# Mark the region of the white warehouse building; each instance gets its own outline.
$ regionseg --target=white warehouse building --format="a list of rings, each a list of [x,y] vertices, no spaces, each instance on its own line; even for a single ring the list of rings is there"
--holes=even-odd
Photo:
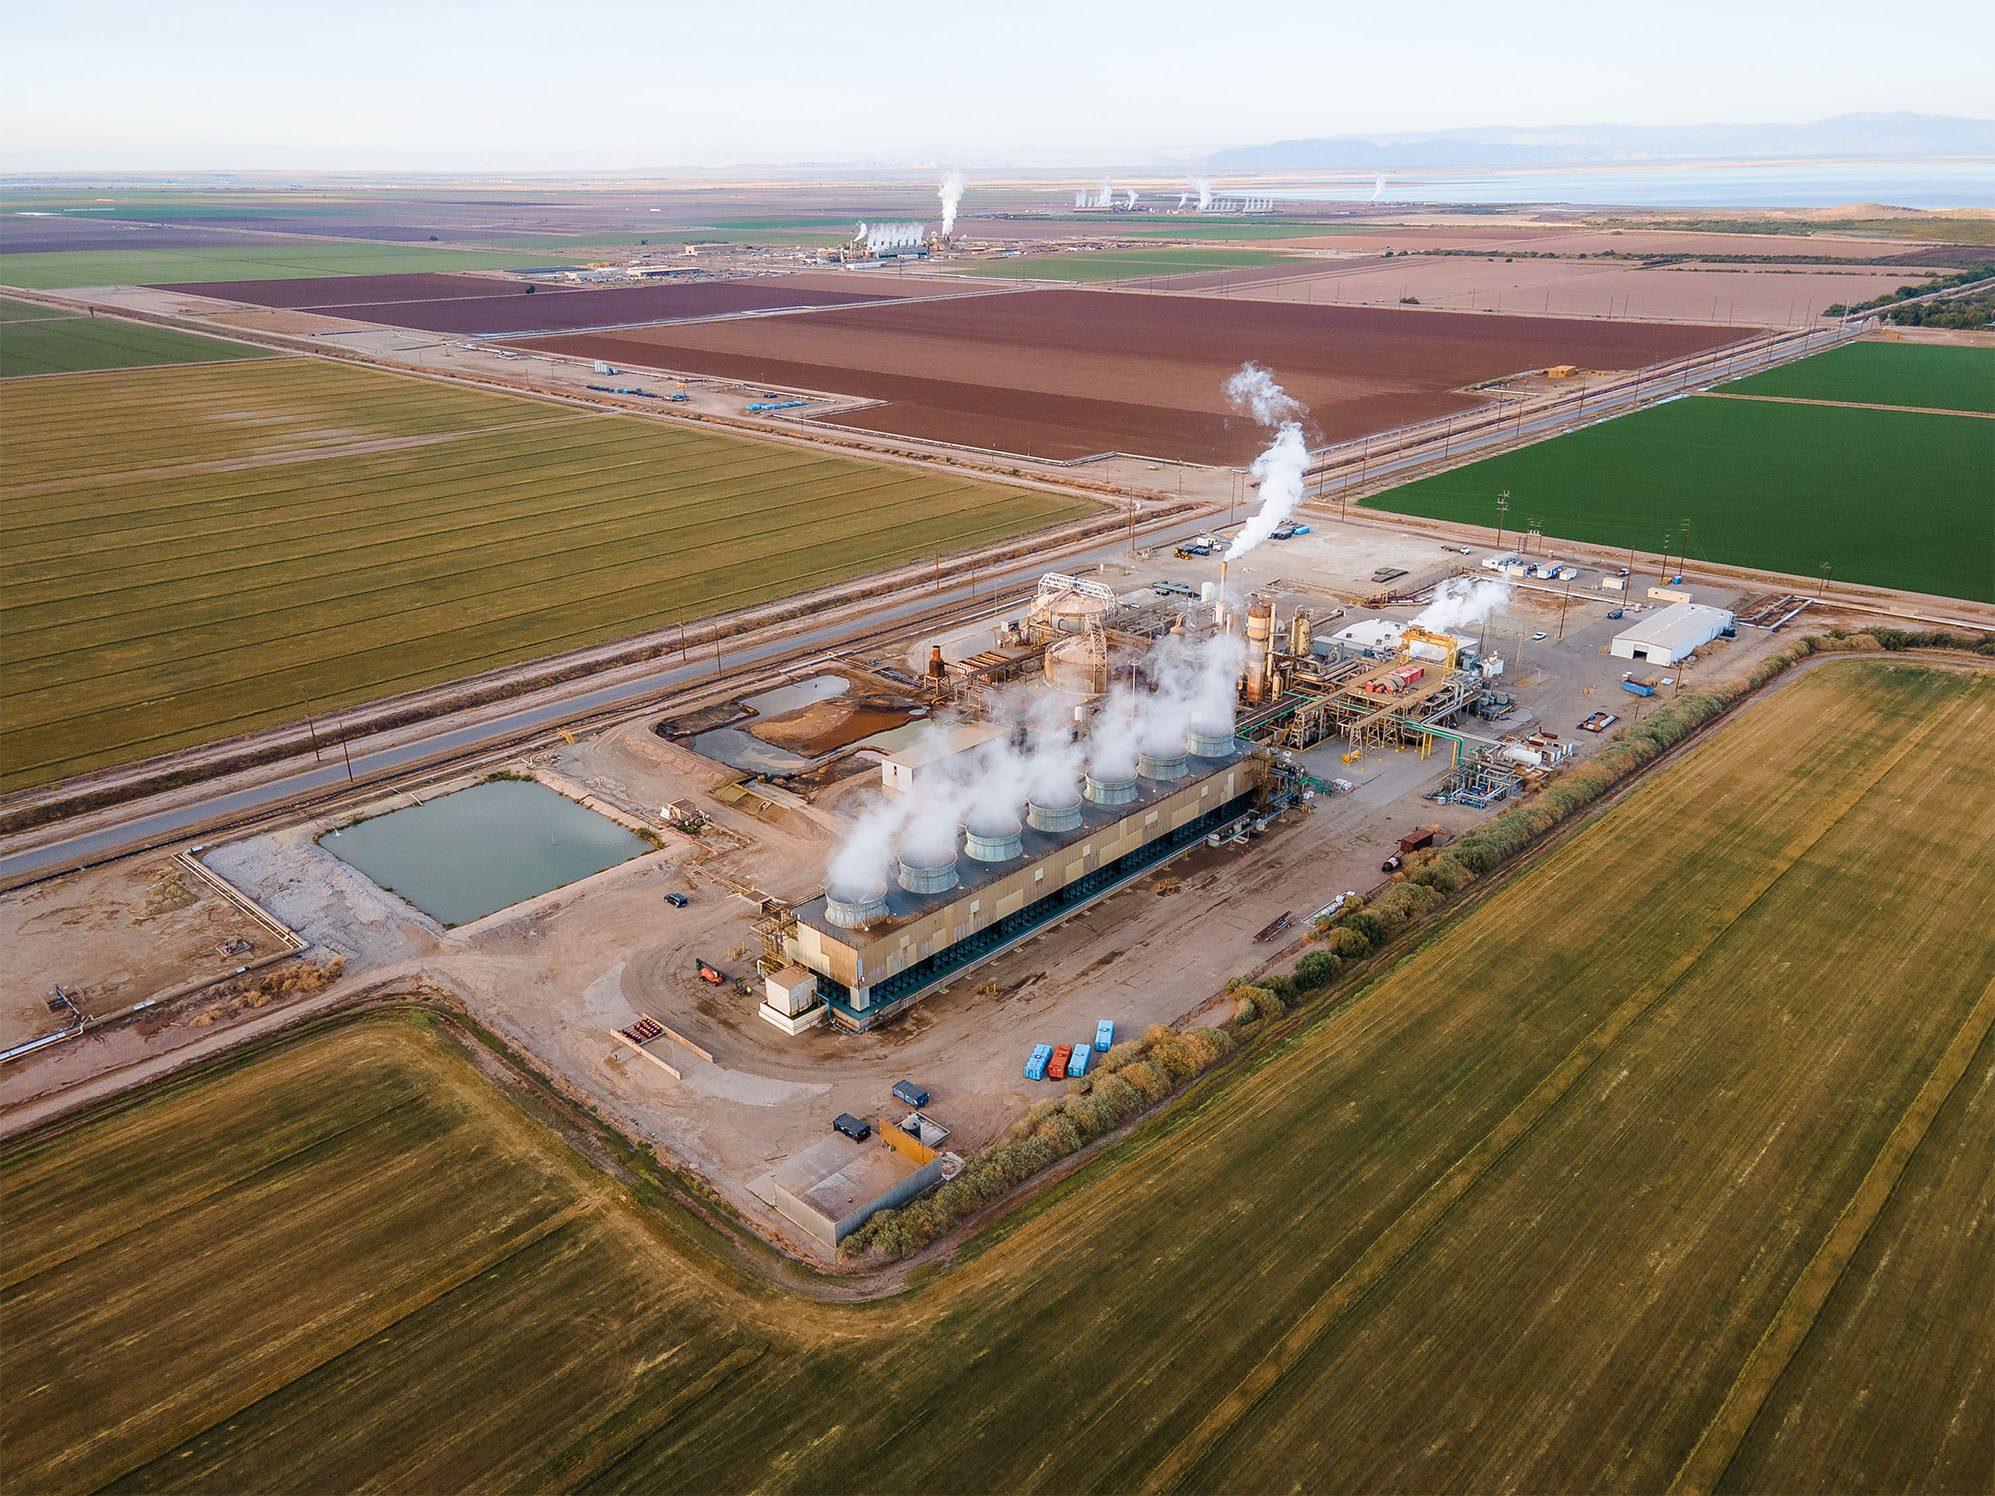
[[[1640,660],[1659,665],[1674,665],[1705,644],[1731,630],[1735,619],[1730,611],[1698,603],[1677,602],[1653,614],[1614,637],[1610,647],[1612,656],[1629,660]]]

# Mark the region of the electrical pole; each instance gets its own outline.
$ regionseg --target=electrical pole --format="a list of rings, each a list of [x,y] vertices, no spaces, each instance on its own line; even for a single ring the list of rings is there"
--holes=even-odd
[[[1496,546],[1500,552],[1505,513],[1507,509],[1510,495],[1509,490],[1505,489],[1500,492],[1497,502],[1497,509],[1498,517],[1496,529]]]
[[[1569,605],[1572,583],[1568,579],[1565,592],[1562,598],[1558,638],[1562,641],[1564,637],[1567,611]]]

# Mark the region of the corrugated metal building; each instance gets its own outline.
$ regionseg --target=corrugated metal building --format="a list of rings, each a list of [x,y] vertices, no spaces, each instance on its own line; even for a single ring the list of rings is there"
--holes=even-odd
[[[1616,636],[1611,643],[1611,655],[1622,659],[1642,660],[1659,665],[1673,665],[1733,627],[1733,614],[1726,610],[1692,602],[1676,602],[1647,617]]]

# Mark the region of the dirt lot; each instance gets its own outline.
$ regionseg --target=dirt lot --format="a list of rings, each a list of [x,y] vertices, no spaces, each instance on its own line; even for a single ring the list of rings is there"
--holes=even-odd
[[[46,1008],[47,993],[58,983],[75,994],[84,1012],[100,1018],[202,977],[224,977],[236,967],[284,948],[278,937],[165,853],[116,862],[0,895],[0,948],[8,953],[0,974],[0,1048],[51,1032],[61,1024]]]
[[[1311,410],[1315,438],[1337,441],[1476,406],[1462,387],[1555,363],[1627,369],[1723,344],[1737,335],[1723,328],[1455,315],[1379,309],[1316,307],[1086,290],[1048,290],[905,303],[597,335],[523,340],[522,346],[558,353],[868,398],[890,403],[836,417],[843,426],[1068,460],[1112,449],[1201,462],[1244,463],[1266,444],[1265,432],[1227,409],[1222,384],[1247,359],[1262,362]]]
[[[1406,256],[1324,264],[1310,273],[1216,286],[1206,293],[1238,299],[1390,306],[1411,295],[1424,307],[1559,316],[1611,317],[1766,326],[1798,326],[1834,303],[1855,304],[1925,278],[1921,272],[1904,268],[1749,266],[1689,263],[1651,268],[1616,260]],[[1171,282],[1172,291],[1184,290],[1182,281]]]

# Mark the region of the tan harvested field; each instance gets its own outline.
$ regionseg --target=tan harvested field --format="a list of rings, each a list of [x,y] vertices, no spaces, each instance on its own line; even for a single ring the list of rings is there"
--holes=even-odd
[[[21,788],[288,721],[351,704],[733,611],[911,560],[966,549],[1093,512],[1092,501],[774,443],[311,359],[16,380],[0,388],[0,517],[6,528],[0,624],[9,670],[0,694],[0,791]]]
[[[1995,1001],[1995,920],[1994,679],[1868,659],[1815,669],[1742,716],[1359,990],[1215,1078],[913,1290],[868,1306],[820,1307],[749,1286],[710,1254],[716,1240],[653,1184],[629,1191],[594,1182],[417,1019],[382,1017],[174,1086],[0,1160],[9,1242],[0,1295],[14,1347],[0,1397],[0,1455],[24,1488],[334,1489],[1101,1490],[1987,1490],[1995,1479],[1995,1374],[1986,1327],[1995,1134],[1987,1124]]]
[[[1319,237],[1281,240],[1282,248],[1321,249],[1358,253],[1454,248],[1525,251],[1575,256],[1612,252],[1622,255],[1729,255],[1878,259],[1919,250],[1918,241],[1875,239],[1841,235],[1749,234],[1670,229],[1631,229],[1510,226],[1499,224],[1382,226],[1353,233],[1327,233]]]
[[[1308,274],[1284,273],[1254,282],[1247,271],[1224,283],[1201,287],[1205,294],[1245,300],[1390,306],[1411,295],[1423,307],[1455,310],[1769,326],[1797,326],[1818,316],[1831,303],[1855,304],[1928,278],[1924,272],[1902,267],[1880,270],[1854,266],[1815,268],[1687,264],[1650,268],[1614,260],[1522,259],[1418,255],[1327,264]],[[1173,293],[1191,289],[1180,279],[1168,283]]]

